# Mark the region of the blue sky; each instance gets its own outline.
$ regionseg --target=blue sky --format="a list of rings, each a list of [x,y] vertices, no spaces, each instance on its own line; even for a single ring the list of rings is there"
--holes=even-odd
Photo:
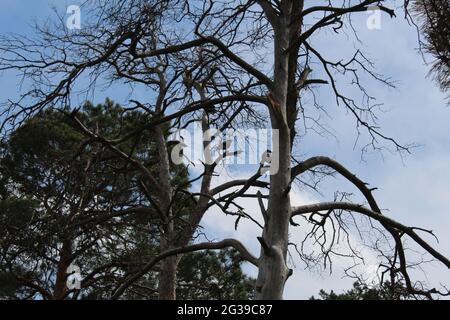
[[[387,208],[390,216],[406,224],[420,226],[434,230],[441,242],[436,245],[445,255],[450,256],[450,177],[450,108],[445,104],[444,97],[432,80],[427,77],[428,69],[417,49],[416,31],[400,17],[393,20],[383,16],[380,30],[368,30],[365,25],[367,15],[362,14],[354,21],[364,45],[363,49],[376,63],[377,71],[396,80],[397,89],[390,89],[371,82],[368,86],[373,95],[383,102],[385,112],[377,113],[383,132],[404,144],[413,143],[420,145],[402,159],[398,154],[386,152],[381,157],[379,153],[368,154],[362,162],[360,147],[354,148],[355,136],[355,120],[341,107],[337,107],[334,98],[327,88],[319,89],[320,101],[331,117],[323,121],[336,136],[323,137],[310,132],[295,149],[301,156],[326,155],[338,160],[372,185],[379,188],[375,194],[382,208]],[[9,32],[33,34],[32,19],[44,20],[50,15],[49,4],[56,4],[62,8],[67,4],[76,4],[82,1],[16,0],[0,0],[0,28],[2,35]],[[351,281],[342,279],[338,269],[331,277],[325,272],[308,272],[300,262],[296,261],[297,268],[292,279],[288,283],[285,298],[306,298],[317,293],[319,289],[338,289],[348,287]],[[257,254],[256,229],[244,224],[236,234],[232,229],[233,222],[212,211],[203,222],[217,238],[235,236],[241,239]],[[331,34],[321,34],[314,43],[328,57],[348,57],[356,44],[344,37],[336,38]],[[323,196],[306,190],[297,190],[293,196],[296,205],[304,202],[328,199],[335,189],[355,191],[338,179],[332,179],[324,186]],[[450,284],[450,276],[443,266],[434,264],[426,267],[426,275],[419,275],[423,279],[427,278],[432,284],[437,285],[441,282]],[[0,75],[0,102],[12,97],[18,92],[17,86],[9,73]],[[125,99],[127,92],[114,89],[98,93],[92,98],[98,103],[108,96],[118,101]],[[229,173],[233,176],[246,176],[244,171]],[[255,203],[246,203],[250,212]],[[358,94],[351,90],[348,94]],[[224,175],[223,180],[230,178]]]

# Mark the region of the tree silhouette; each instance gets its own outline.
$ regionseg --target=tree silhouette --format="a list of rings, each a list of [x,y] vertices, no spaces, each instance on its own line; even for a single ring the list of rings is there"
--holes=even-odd
[[[369,286],[363,283],[359,282],[355,282],[352,289],[340,294],[337,294],[332,290],[328,293],[322,289],[319,293],[320,300],[400,300],[408,298],[407,290],[401,285],[397,284],[392,285],[390,282],[386,282],[377,286]],[[312,300],[317,300],[314,296],[309,299]]]
[[[0,70],[16,70],[33,84],[25,89],[18,101],[8,101],[3,108],[3,133],[8,132],[36,113],[49,108],[60,109],[67,105],[85,75],[89,75],[88,92],[96,87],[96,79],[104,79],[115,85],[126,84],[133,88],[143,86],[153,93],[140,101],[133,99],[127,108],[145,110],[147,120],[118,138],[107,137],[86,127],[75,111],[66,114],[85,137],[98,143],[141,172],[142,189],[148,189],[148,201],[157,193],[159,201],[154,207],[159,214],[162,233],[159,252],[140,272],[128,278],[112,297],[117,298],[130,286],[162,261],[159,297],[174,300],[176,272],[181,254],[195,251],[233,247],[247,260],[258,268],[255,298],[260,299],[282,299],[285,283],[293,273],[288,264],[288,250],[294,247],[305,262],[331,264],[335,257],[348,257],[350,262],[357,265],[365,260],[350,242],[351,233],[356,234],[383,258],[379,268],[382,280],[387,276],[392,283],[402,282],[410,294],[427,297],[448,293],[428,288],[411,279],[405,240],[409,240],[450,269],[450,261],[425,240],[423,235],[434,235],[431,231],[402,224],[384,214],[374,196],[375,190],[336,160],[320,156],[303,159],[293,148],[301,145],[301,133],[308,131],[306,110],[313,108],[324,109],[315,100],[316,86],[323,85],[334,95],[336,103],[344,108],[355,120],[359,135],[364,134],[369,141],[364,149],[379,150],[384,142],[399,152],[409,152],[409,148],[384,133],[377,122],[376,111],[379,105],[367,88],[367,80],[393,87],[392,83],[375,71],[373,64],[359,48],[348,58],[330,58],[329,53],[317,47],[315,41],[318,34],[328,30],[335,34],[353,34],[356,46],[358,37],[351,18],[375,8],[394,19],[395,11],[389,7],[395,1],[369,0],[335,2],[327,1],[323,5],[297,0],[204,1],[172,0],[157,1],[139,0],[114,2],[99,0],[84,2],[84,26],[80,31],[60,29],[61,21],[38,28],[39,34],[33,39],[14,35],[3,39],[0,45]],[[164,141],[164,129],[187,128],[196,120],[200,121],[203,133],[207,135],[211,128],[225,129],[266,124],[275,133],[270,152],[266,151],[255,173],[246,179],[233,180],[213,187],[213,179],[218,173],[218,163],[228,157],[236,156],[236,152],[227,149],[214,160],[208,141],[198,141],[203,147],[205,160],[202,164],[202,173],[188,182],[198,184],[188,190],[173,187],[170,183],[170,153]],[[236,217],[236,227],[242,219],[248,219],[261,229],[259,258],[254,257],[237,239],[198,243],[192,242],[206,212],[215,206],[228,215]],[[347,194],[337,194],[331,202],[292,207],[290,195],[293,183],[304,181],[308,174],[319,176],[340,175],[363,195],[360,201],[351,202]],[[155,137],[159,172],[151,172],[138,160],[121,150],[121,145],[149,131]],[[304,246],[290,243],[290,235],[298,227],[310,230],[305,240],[313,239],[316,255],[305,253]],[[259,204],[258,217],[236,203],[244,197],[256,199]],[[186,214],[178,215],[173,206],[188,197],[195,207]],[[343,242],[348,245],[346,253],[341,252],[338,245]],[[358,90],[359,94],[348,94],[349,86]],[[365,225],[369,228],[368,232],[361,232]],[[371,237],[366,234],[375,234],[375,242]],[[251,188],[260,188],[255,194]]]

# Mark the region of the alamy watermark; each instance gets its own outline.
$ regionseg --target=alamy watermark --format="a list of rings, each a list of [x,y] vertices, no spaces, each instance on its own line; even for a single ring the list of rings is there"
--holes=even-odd
[[[66,272],[68,275],[66,282],[66,285],[69,290],[80,290],[81,288],[81,283],[82,279],[81,274],[81,269],[76,265],[73,264],[68,267]]]
[[[201,128],[200,123],[195,123],[191,130],[184,129],[176,131],[170,135],[169,140],[176,143],[171,152],[171,161],[176,164],[204,164],[206,165],[219,164],[226,166],[233,165],[261,165],[262,174],[268,173],[272,175],[277,173],[279,168],[278,150],[279,148],[279,131],[274,129],[253,129],[239,130],[229,129],[222,131],[215,129],[210,129],[204,132]]]
[[[66,13],[68,16],[66,20],[66,27],[70,30],[77,30],[81,29],[81,9],[79,5],[69,5],[67,8]],[[369,16],[366,21],[366,25],[369,30],[381,30],[382,24],[382,11],[380,7],[376,5],[367,7],[367,13]]]
[[[379,6],[370,6],[367,10],[367,14],[371,15],[367,18],[366,25],[369,30],[381,30],[382,12]]]
[[[70,30],[77,30],[81,29],[81,8],[77,5],[71,5],[67,7],[66,13],[69,15],[66,21],[66,27]]]

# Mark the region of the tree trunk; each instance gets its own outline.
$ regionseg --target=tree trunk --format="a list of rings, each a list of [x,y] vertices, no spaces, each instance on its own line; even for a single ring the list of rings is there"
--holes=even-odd
[[[178,265],[180,260],[178,256],[170,257],[162,261],[161,267],[159,275],[159,285],[158,290],[160,300],[176,300],[176,276]]]
[[[172,190],[170,172],[170,161],[163,128],[159,126],[155,128],[155,135],[157,140],[157,144],[159,157],[159,177],[160,183],[159,206],[164,215],[164,221],[162,221],[162,232],[160,240],[160,252],[163,252],[172,249],[176,246],[175,242],[175,229],[173,215],[170,205],[172,200]],[[180,258],[176,256],[164,259],[161,263],[161,266],[159,274],[158,289],[158,298],[161,300],[176,300],[176,274],[178,265]]]
[[[53,298],[56,300],[63,300],[67,291],[67,271],[69,267],[72,262],[71,253],[71,241],[67,240],[63,242],[60,255],[59,260],[57,267],[57,271],[55,283],[54,288]]]
[[[266,300],[277,300],[282,299],[285,283],[291,273],[286,264],[289,235],[289,225],[291,214],[290,194],[291,172],[291,145],[290,132],[287,120],[287,108],[289,73],[289,55],[285,52],[289,45],[290,24],[287,18],[281,17],[275,29],[275,53],[274,76],[274,89],[271,93],[271,121],[273,130],[278,130],[279,139],[273,139],[273,156],[278,158],[279,168],[277,173],[271,175],[270,182],[271,187],[269,196],[267,212],[267,220],[261,239],[261,250],[259,271],[256,286],[256,298]]]

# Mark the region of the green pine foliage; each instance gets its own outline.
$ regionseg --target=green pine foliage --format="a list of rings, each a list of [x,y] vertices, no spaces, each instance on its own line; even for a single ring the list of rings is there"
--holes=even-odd
[[[0,299],[53,299],[58,270],[64,251],[70,254],[69,262],[78,265],[81,269],[84,281],[82,290],[69,293],[64,298],[85,299],[107,299],[122,281],[129,275],[140,270],[145,263],[159,253],[159,230],[152,218],[143,213],[106,218],[113,212],[135,206],[151,206],[139,187],[140,173],[99,142],[87,138],[79,132],[64,112],[47,110],[31,118],[0,144],[0,295]],[[179,297],[191,299],[245,299],[251,297],[253,290],[253,280],[244,275],[241,269],[241,262],[233,251],[226,251],[186,254],[181,262],[178,283]],[[109,100],[97,106],[88,103],[76,112],[77,116],[88,128],[109,140],[114,140],[147,121],[145,114],[123,108]],[[156,148],[151,132],[146,132],[119,145],[121,151],[138,159],[151,171],[157,172]],[[123,297],[131,299],[157,299],[157,269],[150,272],[127,290]],[[173,187],[188,188],[189,175],[186,166],[172,164]],[[178,213],[179,229],[183,228],[183,217],[191,208],[189,199],[179,198],[173,209]],[[195,286],[199,276],[204,287],[200,289]],[[94,277],[90,276],[96,269],[102,269]]]

